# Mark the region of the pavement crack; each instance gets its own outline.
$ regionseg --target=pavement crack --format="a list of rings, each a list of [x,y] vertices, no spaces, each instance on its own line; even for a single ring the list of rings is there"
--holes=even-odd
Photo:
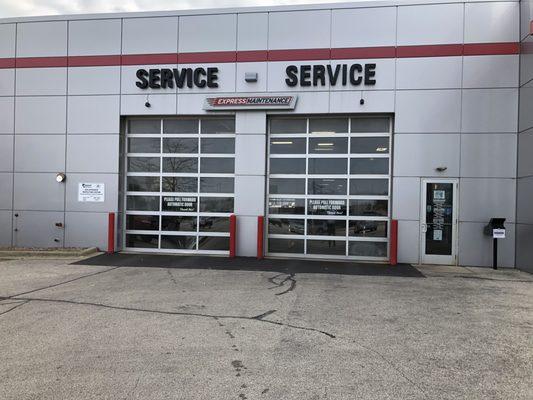
[[[279,293],[274,294],[278,296],[285,294],[291,291],[295,288],[296,284],[296,280],[294,279],[295,275],[294,273],[284,274],[286,273],[281,273],[274,276],[275,277],[268,278],[268,281],[275,285],[275,286],[268,288],[271,289],[283,288],[287,282],[289,282],[288,287],[287,289]],[[285,278],[282,280],[277,279],[281,277],[285,275]]]
[[[425,390],[413,380],[406,375],[395,363],[385,356],[380,352],[374,349],[364,345],[356,341],[353,341],[357,346],[376,355],[384,361],[394,370],[408,382],[425,395],[426,398],[429,398]]]
[[[121,306],[114,306],[101,303],[84,302],[80,301],[44,298],[24,297],[18,297],[19,300],[42,302],[58,303],[74,305],[90,306],[115,310],[150,313],[164,315],[185,316],[205,318],[213,319],[220,324],[220,319],[230,319],[256,321],[301,330],[319,333],[327,336],[330,338],[335,338],[336,336],[325,331],[315,328],[296,325],[254,317],[233,315],[222,315],[186,312],[173,311],[155,310]],[[264,314],[272,314],[268,312]]]
[[[255,319],[260,320],[267,316],[272,314],[276,312],[278,310],[270,310],[266,312],[258,315],[254,317],[251,318]]]
[[[18,304],[14,306],[7,310],[0,313],[0,316],[4,315],[24,305],[29,302],[29,300],[27,301],[19,302]]]
[[[174,283],[172,284],[178,285],[178,283],[175,278],[170,269],[167,268],[167,275],[168,273],[170,280]]]
[[[16,294],[10,296],[0,297],[0,300],[6,300],[33,293],[43,290],[52,288],[56,287],[73,282],[86,278],[94,276],[105,273],[122,267],[113,267],[108,269],[85,275],[72,279],[55,284],[50,285],[36,289]]]

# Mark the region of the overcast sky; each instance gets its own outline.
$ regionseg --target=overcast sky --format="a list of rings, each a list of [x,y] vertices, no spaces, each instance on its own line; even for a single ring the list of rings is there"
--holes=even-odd
[[[167,10],[173,10],[201,8],[211,8],[245,6],[253,6],[299,4],[343,2],[347,0],[0,0],[0,18],[6,17],[48,15],[86,13],[109,12],[144,11]],[[351,0],[354,1],[365,1],[363,0]]]

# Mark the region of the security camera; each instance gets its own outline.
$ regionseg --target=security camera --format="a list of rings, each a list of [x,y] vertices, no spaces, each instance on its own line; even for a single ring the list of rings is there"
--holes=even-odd
[[[365,103],[365,101],[362,97],[360,100],[360,105],[364,105]]]
[[[150,108],[151,106],[151,105],[147,100],[145,103],[145,107]]]

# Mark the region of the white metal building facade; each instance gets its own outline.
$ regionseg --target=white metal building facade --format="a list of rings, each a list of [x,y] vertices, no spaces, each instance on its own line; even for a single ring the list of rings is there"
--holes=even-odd
[[[406,2],[384,1],[303,6],[3,19],[0,25],[0,245],[42,247],[107,246],[108,212],[118,213],[117,239],[121,249],[155,252],[228,254],[230,214],[237,215],[237,255],[256,256],[258,216],[265,216],[265,251],[270,255],[289,257],[317,257],[387,261],[391,218],[399,220],[399,262],[491,265],[491,239],[482,232],[490,217],[506,217],[506,238],[500,241],[500,266],[528,268],[532,266],[533,213],[530,204],[533,195],[532,122],[531,4],[527,1],[425,1]],[[64,182],[55,181],[58,173],[66,174]]]

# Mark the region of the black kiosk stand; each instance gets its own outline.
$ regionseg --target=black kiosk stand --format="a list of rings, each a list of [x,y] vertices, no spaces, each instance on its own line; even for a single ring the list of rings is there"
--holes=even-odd
[[[505,230],[504,223],[506,219],[504,218],[491,218],[488,224],[484,228],[484,234],[488,236],[493,236],[493,269],[497,270],[498,246],[498,239],[502,239],[505,238]]]

